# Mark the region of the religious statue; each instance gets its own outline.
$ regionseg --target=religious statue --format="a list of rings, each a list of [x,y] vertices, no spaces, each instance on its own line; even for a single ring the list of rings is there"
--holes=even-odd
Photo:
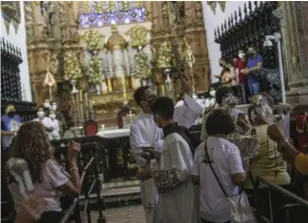
[[[47,37],[50,38],[60,39],[61,37],[61,31],[59,27],[59,14],[57,6],[58,3],[57,2],[47,1],[41,1],[41,11],[42,15],[44,18],[45,27],[44,27]]]
[[[174,23],[178,25],[183,24],[184,24],[185,12],[185,2],[183,1],[171,1],[172,8],[175,16],[175,21],[173,21]]]

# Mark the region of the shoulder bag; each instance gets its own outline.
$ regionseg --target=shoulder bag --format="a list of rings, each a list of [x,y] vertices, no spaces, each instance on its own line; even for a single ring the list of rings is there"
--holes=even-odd
[[[242,190],[239,195],[233,196],[228,196],[228,195],[222,184],[219,179],[218,176],[214,170],[208,151],[206,143],[205,145],[205,153],[209,161],[208,164],[209,164],[215,178],[224,194],[229,201],[230,203],[231,211],[230,209],[231,217],[231,223],[257,223],[257,221],[252,208],[249,203],[248,199],[244,191]]]

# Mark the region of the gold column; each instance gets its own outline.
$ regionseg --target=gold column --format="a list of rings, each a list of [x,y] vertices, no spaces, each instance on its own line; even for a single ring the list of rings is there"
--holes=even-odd
[[[283,40],[284,62],[286,69],[289,83],[288,83],[290,90],[286,92],[287,98],[287,102],[291,104],[297,104],[301,102],[304,95],[308,96],[308,91],[306,87],[308,84],[308,80],[304,77],[302,69],[299,62],[300,62],[299,57],[300,57],[299,50],[302,47],[299,40],[299,25],[297,17],[296,6],[296,2],[280,2],[279,7],[273,12],[276,17],[280,19],[281,28]]]

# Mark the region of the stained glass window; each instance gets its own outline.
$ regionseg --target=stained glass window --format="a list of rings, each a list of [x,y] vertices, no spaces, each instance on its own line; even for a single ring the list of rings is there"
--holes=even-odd
[[[105,26],[113,24],[126,24],[134,22],[142,22],[146,21],[147,17],[147,10],[145,6],[145,1],[108,1],[110,2],[104,1],[85,1],[80,3],[79,16],[80,28],[99,27]]]

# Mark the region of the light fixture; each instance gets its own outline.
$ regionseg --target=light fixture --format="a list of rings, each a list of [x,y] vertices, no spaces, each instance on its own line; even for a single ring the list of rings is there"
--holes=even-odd
[[[283,67],[282,51],[281,46],[281,37],[280,33],[277,32],[272,35],[269,35],[265,36],[265,40],[263,44],[264,47],[272,47],[273,45],[273,41],[277,43],[278,59],[279,70],[280,78],[281,90],[282,98],[282,102],[285,103],[286,103],[286,99],[285,84],[284,74]]]

